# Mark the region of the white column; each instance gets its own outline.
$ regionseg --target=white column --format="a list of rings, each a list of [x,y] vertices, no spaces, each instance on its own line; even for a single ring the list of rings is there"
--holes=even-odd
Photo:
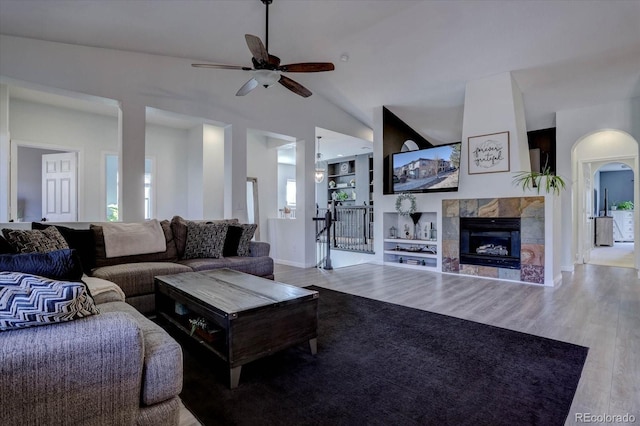
[[[184,171],[187,175],[187,219],[203,219],[204,210],[203,205],[203,160],[202,156],[203,152],[203,136],[204,132],[202,123],[190,129],[188,137],[187,156],[188,168]]]
[[[242,222],[247,221],[246,204],[247,152],[247,126],[239,124],[232,124],[234,125],[225,127],[224,134],[224,163],[225,167],[224,174],[224,216],[227,218],[237,218]]]
[[[205,124],[203,134],[202,166],[203,174],[203,213],[205,219],[215,219],[224,217],[224,176],[225,172],[224,151],[224,128]]]
[[[315,235],[315,224],[312,219],[315,214],[315,191],[316,187],[314,178],[315,168],[315,128],[312,128],[302,139],[298,139],[296,145],[296,172],[297,192],[296,225],[299,227],[300,235],[304,235],[304,257],[303,262],[306,267],[311,267],[315,265],[315,254],[316,250]]]
[[[119,219],[124,222],[138,222],[144,220],[144,173],[145,151],[146,112],[145,106],[129,102],[122,102],[120,106],[119,122],[120,138],[120,180],[121,190]]]
[[[9,118],[9,87],[6,85],[0,85],[0,222],[7,222],[10,218],[9,204],[10,196],[10,178],[9,180],[10,171],[9,167],[10,149]]]

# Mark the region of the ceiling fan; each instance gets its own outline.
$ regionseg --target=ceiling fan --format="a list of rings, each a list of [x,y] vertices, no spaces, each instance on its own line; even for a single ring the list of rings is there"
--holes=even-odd
[[[281,74],[286,72],[301,73],[331,71],[335,69],[334,64],[330,62],[316,62],[296,63],[280,65],[280,58],[270,54],[268,51],[269,21],[269,14],[268,9],[273,0],[261,0],[266,7],[266,47],[262,42],[260,38],[254,35],[249,34],[245,34],[245,39],[252,56],[252,61],[253,67],[219,64],[212,64],[202,63],[192,64],[193,67],[220,69],[235,69],[253,72],[253,77],[242,86],[235,95],[238,96],[244,96],[260,85],[266,88],[278,83],[295,93],[305,98],[311,96],[312,92],[297,82]]]

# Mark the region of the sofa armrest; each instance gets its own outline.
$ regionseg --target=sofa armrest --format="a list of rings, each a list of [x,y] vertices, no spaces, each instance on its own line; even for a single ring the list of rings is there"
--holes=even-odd
[[[250,241],[250,246],[249,248],[250,256],[253,257],[269,256],[270,248],[270,244],[266,242],[256,241]]]
[[[2,400],[0,407],[0,417],[4,424],[133,424],[140,402],[140,391],[144,349],[142,333],[133,318],[125,313],[105,313],[64,323],[0,332],[0,393]]]

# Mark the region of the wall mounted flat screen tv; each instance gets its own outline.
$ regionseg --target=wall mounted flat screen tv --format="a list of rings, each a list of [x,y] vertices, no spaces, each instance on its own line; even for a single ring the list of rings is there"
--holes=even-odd
[[[401,193],[405,192],[412,193],[445,192],[458,191],[458,186],[460,162],[461,142],[436,146],[418,150],[395,153],[392,155],[393,187],[393,193]]]

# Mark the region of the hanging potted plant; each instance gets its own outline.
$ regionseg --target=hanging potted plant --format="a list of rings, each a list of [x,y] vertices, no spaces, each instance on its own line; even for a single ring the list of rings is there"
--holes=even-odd
[[[547,166],[541,172],[531,171],[523,171],[515,173],[512,181],[516,186],[521,186],[523,190],[532,190],[535,188],[539,195],[541,188],[545,190],[546,193],[552,193],[555,195],[559,195],[561,190],[565,189],[566,185],[564,180],[561,176],[553,174]]]

